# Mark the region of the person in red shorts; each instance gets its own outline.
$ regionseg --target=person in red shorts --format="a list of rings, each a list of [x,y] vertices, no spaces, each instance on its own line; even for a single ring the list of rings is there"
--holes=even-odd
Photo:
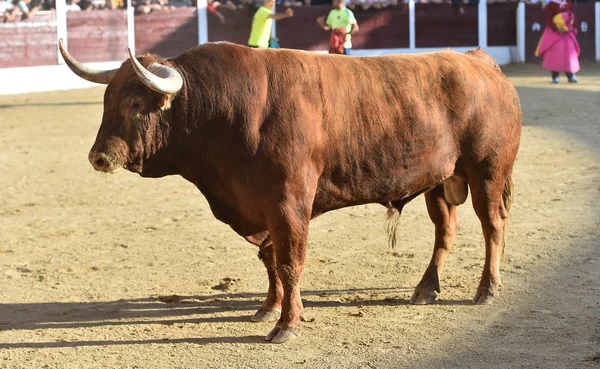
[[[345,7],[345,0],[333,0],[334,9],[329,12],[326,21],[324,16],[317,18],[317,22],[322,29],[328,31],[332,31],[330,38],[329,53],[349,55],[352,46],[351,37],[359,31],[359,28],[355,17],[352,11]]]

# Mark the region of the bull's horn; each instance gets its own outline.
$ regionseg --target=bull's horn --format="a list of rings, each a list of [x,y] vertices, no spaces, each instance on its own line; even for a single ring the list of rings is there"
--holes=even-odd
[[[182,76],[175,69],[161,64],[155,63],[150,66],[151,72],[141,65],[141,64],[129,49],[129,53],[132,64],[137,75],[144,84],[151,89],[157,92],[165,94],[173,94],[179,91],[183,84]]]
[[[116,73],[118,69],[103,71],[97,70],[87,67],[80,63],[71,56],[64,47],[63,41],[61,38],[59,41],[59,49],[66,63],[71,70],[76,74],[82,78],[91,82],[102,84],[108,84]]]

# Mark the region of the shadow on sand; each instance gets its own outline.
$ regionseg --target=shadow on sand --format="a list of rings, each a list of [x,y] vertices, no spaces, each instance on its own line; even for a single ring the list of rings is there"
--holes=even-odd
[[[266,295],[258,293],[223,293],[217,294],[190,296],[165,296],[103,302],[65,302],[6,304],[0,304],[0,330],[72,329],[86,327],[161,324],[165,325],[186,324],[249,322],[251,313],[258,309]],[[352,298],[342,302],[339,297],[351,294],[392,294],[410,292],[412,287],[380,288],[309,291],[302,291],[304,306],[308,308],[322,308],[376,306],[396,306],[409,304],[408,300],[389,297],[378,299]],[[261,342],[262,338],[252,337],[225,337],[143,340],[107,341],[44,342],[0,343],[0,349],[18,348],[65,347],[114,345],[185,342],[198,344],[219,343],[254,343]],[[470,305],[471,301],[464,300],[454,301],[445,300],[438,303],[445,305]],[[247,316],[231,315],[222,315],[234,311],[249,311]]]

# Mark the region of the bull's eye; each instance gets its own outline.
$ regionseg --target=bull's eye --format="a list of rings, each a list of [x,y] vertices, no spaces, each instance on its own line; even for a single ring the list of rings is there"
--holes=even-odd
[[[141,106],[142,105],[138,102],[134,102],[131,104],[131,108],[135,110],[139,110]]]

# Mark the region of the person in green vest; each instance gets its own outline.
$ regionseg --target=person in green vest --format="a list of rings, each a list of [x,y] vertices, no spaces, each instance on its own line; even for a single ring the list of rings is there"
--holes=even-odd
[[[272,10],[275,5],[275,0],[264,0],[262,5],[256,12],[253,18],[250,36],[248,42],[248,46],[259,48],[268,48],[272,28],[273,20],[279,20],[291,17],[293,16],[293,10],[290,8],[286,9],[285,13],[273,13]]]
[[[333,8],[329,13],[326,20],[324,16],[318,17],[317,22],[322,29],[328,31],[332,31],[330,42],[330,53],[335,53],[349,55],[352,46],[351,37],[359,31],[359,28],[355,17],[352,11],[345,6],[345,0],[333,0]],[[337,43],[339,43],[340,47],[333,46]]]

